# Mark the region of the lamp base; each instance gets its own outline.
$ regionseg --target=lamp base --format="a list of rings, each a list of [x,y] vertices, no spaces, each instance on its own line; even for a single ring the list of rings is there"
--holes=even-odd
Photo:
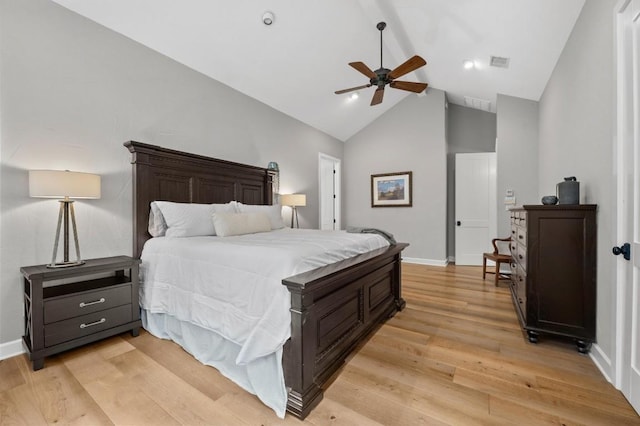
[[[62,268],[79,266],[86,263],[82,260],[77,260],[79,261],[72,261],[56,263],[48,264],[45,266],[48,268]]]

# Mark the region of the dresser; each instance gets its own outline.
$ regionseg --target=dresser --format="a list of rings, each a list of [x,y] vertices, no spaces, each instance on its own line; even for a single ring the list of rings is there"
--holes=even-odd
[[[521,325],[526,331],[530,342],[537,343],[541,333],[574,339],[579,352],[587,353],[595,340],[596,320],[596,253],[597,245],[596,222],[596,205],[525,205],[521,208],[512,209],[510,213],[511,229],[511,294]]]
[[[24,289],[25,328],[23,343],[35,370],[43,368],[45,357],[127,331],[137,336],[141,325],[138,301],[138,286],[139,260],[126,256],[117,256],[87,260],[83,265],[65,268],[48,268],[43,265],[21,267]]]

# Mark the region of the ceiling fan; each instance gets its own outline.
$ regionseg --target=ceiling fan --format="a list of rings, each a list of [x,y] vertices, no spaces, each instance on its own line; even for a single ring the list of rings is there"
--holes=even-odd
[[[341,94],[373,86],[377,87],[375,91],[370,105],[373,106],[381,103],[383,99],[385,86],[388,84],[392,88],[418,93],[422,92],[427,88],[428,84],[424,83],[401,81],[394,80],[427,64],[426,61],[418,55],[412,57],[399,66],[392,70],[383,67],[382,62],[382,33],[386,26],[386,22],[379,22],[376,27],[380,32],[380,68],[374,71],[362,62],[351,62],[349,65],[369,78],[369,84],[336,91],[335,94]]]

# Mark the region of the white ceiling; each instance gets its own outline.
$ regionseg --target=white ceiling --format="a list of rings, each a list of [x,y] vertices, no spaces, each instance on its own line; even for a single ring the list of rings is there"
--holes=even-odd
[[[366,77],[348,66],[348,62],[361,61],[374,70],[380,67],[379,33],[375,24],[385,20],[383,62],[385,68],[393,69],[416,53],[428,61],[426,66],[401,78],[406,81],[420,81],[445,91],[450,102],[463,105],[465,96],[491,101],[491,111],[495,112],[497,93],[538,101],[582,8],[585,0],[247,0],[52,0],[62,5],[223,83],[282,112],[344,141],[381,115],[411,93],[387,87],[383,103],[373,107],[369,105],[374,88],[361,90],[359,99],[350,102],[347,95],[335,95],[334,91],[369,83]],[[490,55],[510,58],[509,69],[489,67]],[[266,26],[261,22],[264,11],[272,11],[276,18],[272,26]],[[465,71],[462,65],[464,59],[475,60],[477,68]]]

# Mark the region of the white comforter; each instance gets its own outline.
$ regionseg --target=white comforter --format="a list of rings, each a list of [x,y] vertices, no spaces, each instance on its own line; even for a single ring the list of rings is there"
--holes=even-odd
[[[235,360],[238,365],[247,364],[261,357],[281,352],[282,347],[290,335],[290,294],[281,279],[388,245],[386,239],[374,234],[355,234],[338,231],[303,230],[288,228],[269,232],[231,237],[154,238],[146,242],[142,255],[140,306],[151,313],[166,314],[214,332],[239,346],[240,350]],[[273,407],[279,414],[284,414],[286,396],[283,406]]]

